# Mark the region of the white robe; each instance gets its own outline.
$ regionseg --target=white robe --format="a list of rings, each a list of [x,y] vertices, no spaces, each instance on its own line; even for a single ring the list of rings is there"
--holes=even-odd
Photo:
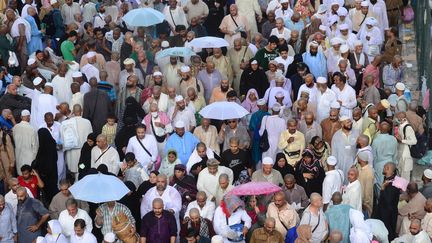
[[[38,146],[37,135],[33,127],[29,123],[25,121],[21,121],[21,122],[14,126],[12,130],[14,137],[15,148],[16,164],[17,171],[20,176],[21,172],[20,168],[24,165],[31,165],[36,156],[38,150]]]
[[[92,133],[93,132],[92,127],[90,121],[84,118],[80,117],[73,117],[68,120],[70,121],[74,120],[76,122],[78,135],[78,143],[80,147],[81,148],[73,149],[69,150],[65,152],[65,160],[69,170],[74,173],[78,173],[78,164],[81,153],[81,149],[82,145],[86,142],[88,134]],[[62,129],[63,131],[63,127],[62,125]]]
[[[276,99],[275,97],[278,92],[282,92],[284,94],[284,98],[282,102],[284,106],[288,107],[288,108],[292,107],[292,103],[290,93],[291,92],[281,87],[271,87],[267,89],[263,98],[264,100],[268,101],[268,107],[271,109],[275,103],[277,103]]]
[[[84,234],[80,237],[75,234],[75,233],[71,236],[70,241],[70,243],[97,243],[97,239],[96,238],[92,233],[85,231],[84,230]]]
[[[215,233],[222,236],[224,240],[224,243],[230,243],[232,242],[228,240],[228,232],[232,231],[233,230],[229,227],[236,224],[240,224],[243,221],[246,228],[250,229],[251,225],[251,219],[250,217],[244,209],[240,208],[238,209],[234,212],[227,218],[221,207],[217,207],[215,211],[214,220],[213,222]],[[244,241],[239,241],[244,243],[246,241],[242,240]]]
[[[72,92],[70,86],[72,82],[72,78],[63,77],[59,77],[61,76],[57,75],[53,78],[52,82],[53,88],[53,94],[57,99],[59,103],[65,102],[69,103],[72,97]],[[72,107],[69,108],[72,110]]]
[[[274,160],[275,160],[277,152],[279,151],[278,147],[279,139],[281,133],[286,130],[286,123],[284,119],[279,117],[278,115],[274,115],[270,116],[266,116],[262,119],[261,126],[259,132],[260,136],[263,134],[265,129],[267,130],[269,144],[270,146],[268,150],[264,152],[263,151],[262,157],[270,157]]]
[[[319,92],[316,85],[314,83],[313,87],[309,88],[311,87],[306,86],[306,84],[302,84],[299,89],[298,94],[297,100],[298,100],[302,97],[301,96],[302,91],[305,91],[309,93],[309,97],[308,102],[310,104],[317,104],[317,93]]]
[[[208,168],[203,169],[199,174],[198,176],[197,185],[197,189],[200,191],[204,191],[209,199],[212,199],[212,197],[215,197],[218,185],[219,185],[219,177],[222,173],[226,173],[228,175],[229,179],[230,186],[233,182],[233,172],[230,168],[223,166],[218,166],[218,169],[215,175],[213,175],[208,172]]]
[[[327,90],[323,93],[320,91],[318,91],[316,96],[318,109],[317,110],[317,117],[316,119],[318,123],[322,123],[320,122],[328,117],[329,117],[329,113],[331,108],[331,104],[336,101],[336,95],[331,89],[327,88],[325,89]]]
[[[359,180],[355,180],[355,181],[348,184],[343,191],[342,199],[343,199],[342,203],[345,204],[349,205],[355,209],[361,212],[362,210],[362,189],[361,184]]]
[[[176,9],[172,10],[171,11],[170,6],[166,6],[163,10],[163,14],[165,15],[165,19],[168,22],[170,26],[174,28],[179,25],[184,25],[186,28],[186,30],[189,26],[187,20],[186,15],[181,7],[177,6]]]
[[[104,152],[97,146],[96,146],[92,149],[91,154],[91,168],[97,168],[99,165],[104,164],[108,167],[108,172],[112,173],[116,175],[118,174],[120,167],[120,161],[118,153],[113,147],[108,147],[107,149],[108,151],[103,154],[99,159],[99,156]]]
[[[344,173],[344,175],[347,175],[348,171],[354,163],[356,152],[356,141],[359,134],[357,130],[351,130],[348,136],[339,129],[332,137],[331,145],[332,155],[336,157],[338,162],[337,168],[342,170]],[[345,179],[345,183],[348,181]]]
[[[99,74],[99,70],[93,65],[88,63],[82,67],[81,70],[84,75],[86,75],[87,79],[88,80],[89,80],[93,77],[95,77],[99,83],[100,79]]]
[[[377,2],[374,6],[369,0],[369,11],[373,13],[376,17],[377,15],[378,24],[377,24],[381,31],[381,35],[383,38],[384,34],[384,30],[388,28],[389,28],[388,18],[387,13],[386,3],[382,0],[377,0]]]
[[[35,97],[34,98],[32,104],[32,114],[30,122],[35,129],[39,129],[45,123],[44,119],[44,115],[49,112],[51,112],[55,117],[56,113],[58,113],[57,109],[58,101],[55,97],[49,94],[41,94]]]
[[[347,84],[345,84],[343,89],[341,90],[334,84],[331,89],[336,95],[337,100],[343,101],[342,102],[340,112],[340,116],[345,116],[352,117],[352,112],[353,108],[357,106],[356,94],[354,89],[350,86]]]
[[[257,26],[257,22],[255,16],[257,15],[261,16],[262,15],[260,7],[257,0],[236,0],[235,2],[238,8],[238,13],[246,18],[250,29],[250,33],[253,34],[258,32]]]

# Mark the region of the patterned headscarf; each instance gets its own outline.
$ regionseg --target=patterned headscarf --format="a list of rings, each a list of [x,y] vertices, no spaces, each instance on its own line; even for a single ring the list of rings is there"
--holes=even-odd
[[[228,194],[226,195],[225,195],[220,204],[221,207],[226,216],[229,217],[235,212],[235,210],[239,208],[240,207],[245,208],[245,205],[243,201],[239,197],[235,195]]]

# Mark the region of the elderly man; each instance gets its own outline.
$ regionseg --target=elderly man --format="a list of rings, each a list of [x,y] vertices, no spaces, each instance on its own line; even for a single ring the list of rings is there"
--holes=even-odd
[[[238,9],[237,5],[233,4],[231,4],[229,8],[229,12],[230,14],[224,17],[219,27],[220,31],[225,34],[225,40],[232,46],[235,39],[243,37],[244,38],[248,39],[250,28],[248,25],[247,17],[238,14]]]
[[[102,134],[101,134],[97,136],[96,141],[97,146],[94,147],[91,152],[91,167],[96,169],[99,165],[103,164],[107,166],[108,168],[108,172],[112,173],[115,175],[117,175],[119,171],[120,167],[118,162],[120,161],[119,155],[116,149],[108,145],[106,136]]]
[[[193,134],[202,142],[206,145],[217,154],[221,153],[220,152],[220,147],[218,143],[217,142],[217,136],[218,136],[216,127],[215,126],[210,124],[211,123],[210,119],[204,118],[201,121],[201,125],[195,128]]]
[[[382,121],[379,126],[380,132],[376,136],[372,144],[372,148],[374,160],[374,166],[376,183],[380,185],[383,181],[383,176],[382,171],[383,173],[384,164],[390,161],[397,161],[397,157],[398,151],[397,153],[398,144],[396,138],[389,134],[392,128],[388,121]]]
[[[357,104],[356,96],[355,91],[351,86],[346,84],[347,80],[345,76],[339,73],[335,73],[333,76],[334,82],[336,84],[333,84],[331,90],[336,94],[337,102],[340,104],[341,108],[340,115],[343,116],[352,116],[352,110]]]
[[[142,89],[138,86],[138,82],[139,80],[137,75],[133,74],[133,75],[128,76],[126,80],[126,84],[124,86],[120,86],[120,89],[118,94],[118,98],[116,102],[116,115],[119,117],[124,119],[124,112],[126,108],[126,99],[130,97],[133,97],[136,101],[136,102],[140,104]],[[120,124],[122,124],[122,119],[119,120]]]
[[[299,226],[305,224],[315,228],[312,234],[311,242],[319,242],[324,241],[327,236],[329,231],[328,226],[327,220],[322,209],[322,197],[317,193],[311,193],[310,200],[311,204],[306,208],[300,221]]]
[[[206,68],[199,71],[197,76],[196,78],[202,82],[204,90],[204,97],[206,102],[208,103],[210,99],[210,97],[214,88],[218,86],[223,78],[221,73],[215,68],[215,64],[213,61],[209,60],[206,63]]]
[[[270,182],[278,186],[280,186],[284,184],[283,179],[279,171],[273,169],[274,162],[272,158],[268,157],[264,157],[262,160],[262,168],[258,170],[255,171],[252,175],[252,181],[258,182],[261,181],[266,182]]]
[[[359,173],[357,169],[355,168],[350,168],[347,174],[348,184],[343,190],[343,196],[342,194],[343,203],[349,205],[353,208],[359,211],[362,211],[362,186],[359,180],[358,179]]]
[[[199,172],[206,167],[206,162],[210,159],[216,158],[219,162],[220,158],[212,149],[208,148],[207,147],[205,143],[201,142],[199,142],[189,158],[187,163],[186,166],[187,173],[189,173],[195,177],[197,179]]]
[[[175,106],[169,108],[167,115],[171,119],[172,123],[172,125],[175,125],[178,121],[182,121],[187,131],[193,131],[193,130],[196,126],[196,121],[195,117],[194,112],[188,105],[186,108],[186,103],[182,95],[177,95],[175,98]]]
[[[30,118],[30,112],[27,110],[23,110],[21,113],[21,122],[15,125],[12,129],[14,140],[15,146],[16,168],[20,168],[24,165],[30,165],[35,158],[38,150],[38,145],[37,140],[36,133],[33,127],[29,124]],[[17,174],[21,175],[21,171],[19,169]]]
[[[388,98],[389,103],[390,101],[391,109],[393,112],[395,114],[399,112],[406,112],[408,108],[408,102],[404,94],[406,87],[403,83],[400,82],[395,85],[395,89],[396,89],[394,94],[391,94]]]
[[[414,130],[407,120],[405,112],[400,112],[396,114],[396,118],[399,124],[400,124],[398,128],[398,132],[395,136],[398,142],[398,157],[397,155],[398,163],[398,169],[402,177],[410,182],[411,175],[411,171],[413,168],[413,158],[411,157],[410,148],[408,147],[415,145],[417,141]]]
[[[309,45],[309,50],[302,54],[303,62],[309,67],[310,71],[314,76],[315,77],[327,77],[327,71],[326,58],[324,54],[320,49],[319,47],[319,43],[315,41],[312,41]]]
[[[309,200],[303,187],[297,184],[294,175],[290,174],[286,174],[284,178],[284,185],[282,188],[282,190],[288,203],[294,206],[295,205],[303,207],[307,207],[308,203],[309,205]]]
[[[169,150],[174,149],[177,153],[178,157],[184,166],[186,165],[190,156],[192,153],[195,147],[200,141],[190,132],[185,129],[185,123],[180,120],[175,123],[175,132],[168,139],[165,148],[165,154],[167,154]]]
[[[308,145],[311,141],[313,137],[317,136],[322,137],[322,129],[320,125],[316,122],[314,118],[314,114],[311,112],[306,112],[304,115],[304,119],[300,120],[299,127],[299,131],[304,134],[305,138],[305,145]]]
[[[141,242],[170,242],[172,243],[176,241],[177,233],[177,227],[176,220],[173,213],[170,211],[165,209],[164,201],[160,198],[156,198],[151,201],[151,209],[143,216],[142,221],[142,225],[140,230]]]
[[[150,105],[154,103],[155,104],[156,104],[159,110],[159,111],[166,112],[168,111],[168,101],[169,97],[166,93],[162,93],[162,87],[158,85],[154,85],[152,88],[152,95],[144,102],[143,107],[144,111],[148,113],[150,110]],[[159,72],[154,72],[157,73],[161,73]]]
[[[404,234],[400,234],[400,237],[397,238],[392,241],[392,243],[402,243],[407,242],[420,243],[430,243],[431,241],[428,234],[424,229],[422,231],[422,227],[421,220],[419,219],[413,218],[409,223],[409,231]]]
[[[78,208],[78,203],[75,199],[71,198],[70,198],[66,201],[65,206],[66,204],[66,209],[61,212],[58,219],[62,228],[62,232],[69,240],[72,235],[73,235],[74,231],[74,224],[77,219],[83,219],[85,222],[87,226],[85,230],[91,233],[93,227],[92,220],[88,214],[87,212],[82,209]]]
[[[288,163],[293,166],[301,159],[301,155],[305,147],[305,139],[304,134],[297,130],[297,121],[293,119],[289,119],[287,123],[287,127],[288,129],[284,131],[280,134],[278,148],[283,151],[286,157]]]
[[[96,215],[95,220],[94,218],[96,228],[101,229],[101,233],[104,235],[108,233],[113,231],[112,227],[112,223],[113,217],[121,213],[125,215],[128,219],[128,223],[135,225],[135,220],[131,212],[128,207],[122,204],[115,201],[111,201],[104,203],[97,208],[96,211]]]
[[[432,198],[432,170],[430,169],[425,169],[422,176],[423,186],[419,191],[426,197],[424,198]]]
[[[325,215],[328,221],[329,227],[329,231],[338,230],[344,238],[340,243],[349,243],[349,237],[351,225],[350,220],[348,216],[350,211],[352,208],[351,206],[346,204],[342,204],[342,196],[340,192],[336,192],[331,196],[332,205],[326,210]]]
[[[323,133],[323,140],[328,143],[330,144],[335,133],[342,127],[342,123],[339,119],[339,109],[337,108],[331,108],[329,113],[329,117],[328,117],[321,121],[320,125],[321,125]],[[334,107],[340,107],[339,103],[336,102]]]
[[[13,177],[11,178],[9,178],[8,183],[10,190],[5,195],[5,199],[6,203],[10,204],[14,213],[15,216],[16,214],[18,201],[17,196],[17,188],[20,187],[19,183],[17,178]],[[24,187],[26,190],[29,197],[33,198],[33,195],[30,190],[26,187]]]
[[[363,211],[367,218],[372,215],[373,207],[373,200],[374,178],[374,171],[369,162],[369,154],[365,150],[357,154],[357,168],[359,171],[359,175],[358,179],[361,185],[362,191],[362,207]]]
[[[329,156],[326,161],[327,165],[327,170],[326,175],[324,179],[322,189],[323,187],[323,191],[322,193],[324,206],[323,208],[325,212],[329,206],[333,195],[337,192],[341,193],[342,188],[344,180],[344,174],[342,170],[336,169],[336,166],[338,162],[336,157],[332,156]]]
[[[224,173],[219,176],[218,183],[216,190],[216,193],[214,201],[215,201],[216,207],[220,205],[221,201],[225,195],[226,195],[235,187],[230,183],[230,179],[228,175]]]
[[[207,58],[207,61],[211,61],[215,63],[215,68],[225,77],[230,81],[230,86],[232,86],[233,74],[232,66],[231,65],[230,60],[227,56],[223,55],[221,48],[213,48],[213,55]]]
[[[213,220],[214,213],[215,209],[215,203],[209,200],[206,199],[208,199],[206,193],[203,191],[199,191],[196,195],[196,200],[189,203],[186,210],[184,218],[186,219],[191,217],[188,216],[190,211],[195,208],[197,210],[200,217],[207,219],[211,221]]]
[[[219,178],[221,174],[227,174],[229,179],[228,184],[233,184],[233,174],[232,170],[224,166],[219,166],[220,162],[215,159],[209,159],[207,162],[207,168],[203,169],[199,174],[197,182],[197,189],[200,191],[204,191],[210,200],[215,201],[215,198],[217,190]]]
[[[0,194],[0,229],[1,241],[6,242],[15,242],[17,235],[17,223],[16,219],[15,214],[11,205],[6,202],[4,197]]]
[[[50,215],[51,219],[58,219],[59,215],[63,210],[67,209],[66,204],[68,200],[74,198],[69,190],[70,186],[70,182],[66,179],[59,181],[59,186],[60,192],[57,193],[53,198],[49,206]],[[85,202],[81,201],[77,201],[78,204],[77,204],[79,208],[85,210],[83,211],[89,212],[89,205]]]
[[[274,79],[275,86],[271,87],[268,88],[265,93],[263,99],[267,101],[268,105],[271,109],[274,105],[274,104],[278,103],[278,95],[279,97],[281,92],[282,94],[282,104],[280,104],[286,107],[291,108],[292,106],[291,93],[291,81],[283,76],[281,75],[276,75],[275,80]]]
[[[371,146],[369,146],[369,137],[363,134],[362,134],[360,135],[359,135],[356,142],[356,146],[358,149],[355,160],[354,159],[354,164],[357,164],[358,160],[358,155],[363,152],[367,156],[368,162],[372,168],[373,166],[374,168],[374,161],[373,154]]]
[[[42,234],[41,228],[45,222],[49,219],[49,213],[48,211],[39,200],[29,197],[25,188],[19,187],[17,190],[17,194],[18,204],[16,216],[17,218],[17,233],[19,236],[18,243],[26,243],[31,242],[35,239]]]
[[[423,219],[426,214],[424,207],[426,203],[426,199],[423,194],[419,192],[417,183],[413,182],[410,182],[407,187],[406,192],[408,197],[407,199],[408,203],[398,209],[397,233],[398,231],[400,235],[407,234],[409,230],[409,225],[411,218],[415,218],[420,220]]]
[[[15,84],[11,84],[7,86],[7,93],[3,95],[0,99],[0,110],[2,110],[6,108],[12,110],[13,113],[15,118],[18,119],[20,115],[21,111],[25,109],[30,110],[31,106],[31,99],[17,94],[17,87]]]
[[[284,242],[284,237],[276,228],[276,222],[275,218],[271,217],[270,217],[266,219],[264,223],[264,227],[258,228],[253,231],[250,241],[251,243],[268,242],[276,242],[280,243]]]
[[[158,154],[157,146],[157,142],[154,136],[150,134],[146,134],[146,126],[143,124],[139,124],[136,128],[136,136],[131,137],[128,142],[128,145],[126,149],[126,153],[131,152],[135,154],[138,161],[142,166],[145,170],[150,171],[152,170],[157,158]]]
[[[192,87],[197,91],[199,96],[204,96],[204,87],[200,80],[198,80],[194,77],[191,74],[191,70],[189,66],[182,66],[180,69],[180,78],[181,76],[179,87],[179,92],[183,97],[187,97],[188,96],[187,92],[190,87]]]
[[[392,90],[392,92],[394,92],[396,83],[403,81],[403,78],[404,74],[402,64],[403,61],[400,55],[394,55],[392,63],[386,65],[383,69],[383,80],[384,88],[388,88]]]
[[[417,114],[418,106],[418,101],[411,101],[408,107],[408,109],[406,113],[406,116],[408,121],[411,125],[416,134],[416,138],[419,135],[423,135],[425,130],[424,129],[424,121],[422,117]]]
[[[327,83],[327,79],[324,77],[317,77],[317,81],[316,86],[318,90],[316,94],[316,101],[317,107],[319,107],[317,110],[317,115],[316,119],[318,123],[320,123],[325,119],[329,117],[330,109],[332,103],[336,101],[336,96],[334,92],[330,89],[328,87]]]
[[[200,215],[199,209],[195,208],[192,208],[185,217],[186,218],[182,221],[181,228],[179,234],[182,239],[186,238],[187,240],[188,236],[188,232],[192,229],[197,232],[199,232],[198,235],[201,241],[202,240],[207,240],[209,241],[215,234],[212,223],[213,217],[211,220],[204,217]]]
[[[233,72],[233,83],[232,85],[234,90],[238,93],[240,92],[240,79],[244,69],[246,69],[247,65],[248,64],[250,59],[253,58],[253,54],[251,50],[247,46],[243,46],[242,43],[242,38],[238,38],[233,40],[233,47],[228,50],[227,55],[229,57],[231,65]]]
[[[300,220],[299,216],[295,210],[291,205],[287,203],[284,192],[277,192],[274,196],[274,201],[268,205],[266,216],[267,218],[271,217],[275,219],[275,229],[279,232],[284,236],[287,236],[288,231],[297,225]]]

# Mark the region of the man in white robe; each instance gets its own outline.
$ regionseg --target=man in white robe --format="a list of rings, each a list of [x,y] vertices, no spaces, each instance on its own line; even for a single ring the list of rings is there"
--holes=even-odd
[[[354,43],[355,45],[356,40],[358,40],[357,36],[353,33],[351,31],[348,25],[347,24],[343,24],[339,26],[340,35],[339,33],[338,37],[345,41],[346,45],[348,45],[349,48],[352,52],[355,48]]]
[[[99,69],[94,65],[92,64],[95,64],[97,59],[96,58],[96,52],[93,51],[89,51],[86,55],[86,56],[88,63],[81,67],[81,71],[87,78],[87,80],[89,80],[93,77],[95,77],[98,81],[99,83],[100,79],[99,74]]]
[[[342,199],[343,199],[342,203],[345,204],[349,205],[355,209],[361,212],[362,210],[362,189],[360,181],[358,179],[359,171],[355,168],[350,168],[347,175],[347,180],[348,178],[349,183],[343,190]]]
[[[328,88],[327,83],[327,79],[324,77],[319,77],[318,76],[316,85],[318,90],[316,97],[317,101],[317,107],[319,107],[316,112],[317,116],[316,119],[319,124],[321,124],[321,121],[329,117],[331,106],[332,103],[336,102],[336,95],[332,90]]]
[[[189,25],[188,24],[187,19],[182,7],[178,6],[176,0],[169,0],[169,4],[163,9],[163,13],[165,16],[165,21],[166,19],[169,24],[171,29],[172,36],[176,34],[175,30],[177,25],[184,25],[187,29]]]
[[[156,139],[152,134],[146,134],[146,125],[141,124],[136,127],[136,136],[134,136],[129,139],[128,144],[126,149],[126,153],[131,152],[135,154],[137,160],[142,166],[145,170],[149,172],[152,170],[155,163],[157,159],[158,153],[158,147]]]
[[[30,112],[27,110],[23,110],[21,113],[21,122],[17,124],[12,128],[12,132],[14,137],[15,148],[16,164],[17,171],[20,176],[21,172],[20,168],[24,165],[31,165],[36,156],[38,149],[37,135],[35,129],[29,124],[30,118]]]
[[[382,0],[369,0],[369,12],[370,10],[374,16],[375,14],[377,21],[377,25],[381,31],[381,36],[384,37],[384,30],[389,28],[389,24],[388,20],[386,3]]]
[[[282,98],[282,105],[289,108],[292,107],[291,94],[291,81],[283,76],[282,76],[275,78],[275,87],[269,87],[266,91],[263,100],[267,101],[268,104],[267,104],[270,108],[274,106],[274,104],[278,103],[277,98]]]
[[[75,122],[77,130],[75,135],[78,142],[78,147],[73,149],[67,150],[65,153],[65,160],[69,170],[77,176],[78,170],[78,164],[81,153],[81,149],[82,145],[86,142],[88,134],[92,133],[93,131],[90,121],[86,119],[81,117],[82,115],[82,109],[80,105],[75,105],[73,108],[73,112],[74,116],[70,118],[66,121],[62,123],[61,129],[63,138],[65,138],[66,127],[65,125],[70,123]]]
[[[108,145],[106,136],[102,134],[101,134],[96,138],[96,142],[97,146],[94,147],[91,152],[91,167],[96,169],[99,165],[103,164],[107,166],[108,168],[108,172],[112,173],[116,175],[118,174],[120,167],[120,160],[119,155],[116,149]]]
[[[59,104],[56,98],[52,95],[53,89],[52,85],[51,83],[47,83],[46,85],[45,83],[44,93],[38,95],[38,96],[34,97],[32,104],[32,113],[35,115],[31,117],[31,118],[30,122],[35,129],[39,129],[44,122],[44,116],[47,112],[51,112],[54,115],[59,112],[57,110],[57,105]]]
[[[332,85],[331,90],[336,94],[337,102],[341,105],[340,114],[341,116],[345,116],[352,117],[352,110],[357,104],[356,95],[355,91],[351,86],[346,84],[346,79],[343,75],[343,77],[336,77],[334,81],[336,83]]]
[[[278,148],[279,137],[281,133],[285,131],[287,127],[285,120],[279,116],[281,108],[280,104],[277,103],[272,106],[272,116],[266,116],[262,119],[261,126],[259,131],[259,135],[262,136],[265,130],[267,131],[269,144],[269,148],[267,151],[263,152],[262,157],[269,157],[275,160],[277,152],[280,151]]]
[[[59,68],[58,76],[57,74],[52,80],[53,90],[53,94],[57,99],[59,103],[65,102],[69,103],[72,97],[72,94],[70,86],[72,82],[72,78],[71,77],[66,75],[67,71],[67,65],[65,64],[61,64]]]
[[[308,74],[304,77],[304,81],[305,83],[300,86],[298,93],[297,99],[298,101],[301,97],[301,93],[304,91],[306,91],[309,95],[308,103],[315,105],[317,104],[317,99],[316,101],[318,90],[315,83],[314,82],[314,78],[313,74]]]
[[[219,182],[219,176],[222,174],[227,174],[229,179],[229,184],[233,184],[233,171],[229,168],[224,166],[220,166],[218,161],[215,159],[209,159],[207,162],[207,168],[204,169],[199,173],[197,183],[197,189],[200,191],[204,191],[209,199],[213,201],[215,200],[217,190]]]
[[[165,66],[164,71],[165,69],[164,74],[166,78],[168,87],[172,87],[179,91],[180,85],[180,81],[181,79],[179,71],[184,64],[179,61],[178,61],[177,57],[170,57],[170,63]]]
[[[382,30],[378,27],[377,26],[377,21],[376,19],[372,17],[368,17],[364,22],[357,36],[359,37],[363,44],[365,53],[368,55],[369,61],[369,62],[373,62],[374,57],[380,54],[380,48],[383,43],[383,35],[381,32]]]

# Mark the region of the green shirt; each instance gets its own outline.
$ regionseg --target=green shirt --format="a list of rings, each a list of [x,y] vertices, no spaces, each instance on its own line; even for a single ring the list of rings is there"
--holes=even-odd
[[[69,40],[65,40],[67,41],[63,41],[63,43],[61,45],[61,51],[65,61],[73,61],[75,60],[75,56],[72,53],[75,48],[74,44]]]
[[[261,67],[262,67],[264,71],[267,71],[269,62],[273,60],[279,56],[279,54],[274,50],[271,52],[267,51],[267,49],[265,48],[260,48],[262,49],[258,50],[255,56],[255,58],[258,62],[260,66]]]

